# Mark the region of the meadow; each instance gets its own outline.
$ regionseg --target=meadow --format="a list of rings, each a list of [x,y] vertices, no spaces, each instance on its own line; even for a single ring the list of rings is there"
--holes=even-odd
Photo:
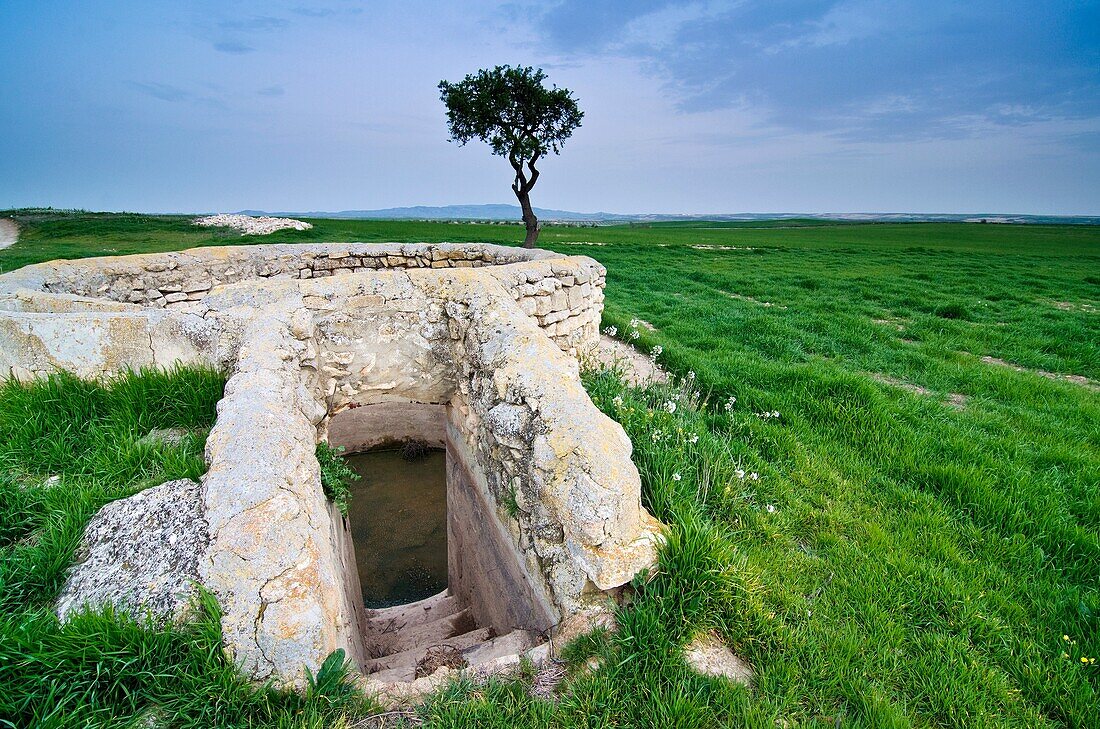
[[[554,703],[529,696],[530,677],[486,686],[458,683],[423,706],[413,719],[428,726],[1100,727],[1100,227],[960,224],[825,224],[814,220],[775,224],[700,223],[543,229],[541,247],[595,258],[608,267],[605,324],[675,374],[672,384],[628,388],[615,372],[589,372],[585,382],[597,404],[624,425],[633,440],[647,506],[671,528],[657,577],[642,582],[612,631],[572,645],[573,672]],[[84,523],[98,505],[168,477],[201,472],[201,434],[210,424],[221,381],[215,373],[139,374],[110,386],[63,379],[0,390],[0,726],[122,726],[153,706],[169,726],[325,726],[371,712],[371,705],[326,693],[300,698],[247,686],[219,656],[215,619],[182,631],[160,631],[101,614],[60,629],[47,612]],[[523,238],[521,226],[315,219],[314,229],[255,238],[191,227],[183,217],[11,211],[23,228],[19,243],[0,252],[0,271],[49,259],[171,250],[202,245],[319,241],[483,241],[515,244]],[[683,663],[679,647],[700,631],[720,634],[757,672],[751,689],[696,676]],[[135,445],[150,427],[189,426],[197,435],[172,450]],[[602,666],[591,673],[578,669],[594,653]]]

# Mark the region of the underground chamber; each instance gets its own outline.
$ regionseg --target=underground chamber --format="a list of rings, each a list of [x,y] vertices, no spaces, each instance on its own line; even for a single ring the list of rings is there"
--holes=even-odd
[[[344,461],[356,474],[346,515],[340,522],[345,546],[345,576],[352,599],[358,596],[362,608],[357,617],[360,668],[369,679],[380,684],[409,682],[430,675],[439,662],[451,668],[474,668],[508,656],[520,655],[546,642],[555,620],[541,601],[523,560],[485,498],[463,458],[464,445],[448,437],[448,422],[454,435],[457,412],[449,404],[381,403],[347,409],[327,419],[325,436],[330,446],[341,449]]]

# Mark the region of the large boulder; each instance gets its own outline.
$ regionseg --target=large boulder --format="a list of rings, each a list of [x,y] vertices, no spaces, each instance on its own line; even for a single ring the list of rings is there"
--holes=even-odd
[[[198,565],[209,544],[201,487],[193,481],[184,479],[168,482],[106,505],[89,522],[66,582],[57,601],[56,611],[62,621],[86,606],[95,609],[110,605],[129,613],[139,620],[148,617],[159,623],[178,621],[187,618],[199,576]]]

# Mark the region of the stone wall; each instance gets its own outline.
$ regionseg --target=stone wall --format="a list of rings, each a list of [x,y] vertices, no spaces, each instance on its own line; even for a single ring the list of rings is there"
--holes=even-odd
[[[252,299],[240,303],[248,307],[258,296],[249,283],[274,283],[377,271],[412,272],[462,268],[484,268],[504,285],[518,303],[563,350],[573,353],[597,343],[606,270],[593,260],[578,256],[567,257],[545,251],[476,244],[304,244],[199,248],[181,252],[59,261],[29,266],[0,277],[0,371],[24,379],[62,369],[88,376],[120,370],[118,351],[128,352],[122,360],[160,366],[178,361],[231,365],[234,341],[215,346],[210,311],[220,311],[233,300],[232,291],[243,283]],[[212,292],[224,294],[216,304],[202,303]],[[369,298],[352,302],[362,308],[371,306],[378,299]],[[80,318],[96,315],[95,321]]]
[[[0,377],[10,376],[25,380],[65,370],[86,378],[97,378],[127,369],[153,366],[167,368],[179,363],[201,363],[223,367],[228,365],[232,355],[218,347],[219,333],[211,322],[195,315],[160,311],[152,312],[107,312],[94,309],[61,313],[0,310]]]
[[[490,627],[500,635],[519,629],[542,633],[559,623],[560,616],[547,593],[545,580],[539,571],[532,572],[527,561],[502,518],[502,510],[493,496],[475,455],[469,448],[467,436],[454,416],[458,411],[451,407],[448,423],[447,491],[448,589],[470,609],[479,626]]]
[[[226,648],[249,676],[301,682],[301,666],[316,666],[331,651],[342,647],[361,665],[358,636],[360,632],[344,571],[344,549],[321,486],[319,466],[314,454],[316,426],[327,411],[304,384],[297,366],[306,346],[283,317],[274,316],[251,324],[245,331],[238,361],[219,406],[217,421],[207,440],[208,473],[201,480],[211,544],[200,564],[201,583],[214,592],[223,608],[222,629]]]
[[[340,411],[328,417],[322,425],[321,438],[333,446],[344,448],[349,454],[380,447],[414,441],[421,442],[432,448],[445,448],[447,444],[445,406],[436,404],[407,401],[403,402],[388,402],[358,406]]]
[[[525,563],[526,568],[549,603],[555,621],[606,601],[605,591],[624,584],[653,559],[659,525],[641,506],[640,477],[630,458],[631,444],[621,427],[594,407],[580,381],[577,361],[554,347],[532,322],[488,290],[469,295],[470,304],[456,320],[455,347],[464,354],[457,361],[457,388],[451,399],[450,419],[454,433],[464,439],[469,469]]]

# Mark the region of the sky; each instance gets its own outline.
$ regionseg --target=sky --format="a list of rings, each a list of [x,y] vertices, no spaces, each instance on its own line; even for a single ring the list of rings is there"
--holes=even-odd
[[[540,208],[627,213],[892,212],[1100,214],[1100,1],[788,0],[749,1],[599,0],[472,2],[309,0],[0,0],[0,207],[45,206],[154,212],[215,212],[251,209],[298,211],[513,202],[509,164],[476,141],[463,147],[449,141],[437,83],[500,64],[541,66],[552,83],[573,90],[586,117],[559,156],[546,160],[531,200]]]

